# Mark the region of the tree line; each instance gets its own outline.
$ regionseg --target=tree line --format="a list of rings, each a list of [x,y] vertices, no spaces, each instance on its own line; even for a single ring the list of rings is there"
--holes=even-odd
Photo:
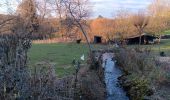
[[[19,4],[15,13],[11,15],[8,15],[9,19],[13,16],[19,16],[24,20],[32,20],[32,23],[36,31],[35,30],[32,34],[33,39],[43,39],[61,37],[65,37],[77,39],[81,39],[88,40],[92,41],[95,35],[102,36],[104,40],[109,41],[107,40],[112,40],[116,38],[121,39],[131,36],[136,35],[140,35],[145,32],[151,34],[161,37],[161,34],[166,30],[170,29],[170,4],[169,0],[155,0],[150,4],[146,10],[140,10],[136,13],[131,12],[126,9],[121,9],[116,12],[116,16],[113,17],[115,18],[105,18],[101,16],[97,18],[93,19],[89,18],[91,12],[90,2],[87,0],[44,0],[40,1],[36,0],[20,0]],[[4,33],[7,29],[9,33],[9,27],[3,27],[9,25],[5,25],[0,28],[1,33]]]

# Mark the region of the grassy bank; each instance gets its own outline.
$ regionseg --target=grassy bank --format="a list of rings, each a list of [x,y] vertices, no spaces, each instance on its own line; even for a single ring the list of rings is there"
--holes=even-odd
[[[164,51],[166,55],[166,56],[170,56],[170,40],[163,40],[160,45],[143,45],[139,46],[135,45],[127,46],[128,47],[118,49],[116,55],[117,60],[120,67],[124,71],[124,75],[120,78],[122,86],[123,86],[132,100],[142,100],[145,98],[150,98],[152,100],[158,100],[156,99],[163,100],[169,100],[168,98],[170,97],[169,94],[169,91],[167,91],[170,87],[169,86],[170,78],[169,74],[170,70],[169,69],[169,65],[168,61],[166,62],[161,62],[159,55],[159,48],[160,46],[160,51]],[[150,97],[148,97],[152,94],[154,94]],[[166,91],[168,92],[168,93],[163,92]]]

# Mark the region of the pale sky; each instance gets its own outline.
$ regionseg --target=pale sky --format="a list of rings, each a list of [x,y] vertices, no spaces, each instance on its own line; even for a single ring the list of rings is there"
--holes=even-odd
[[[134,12],[137,12],[138,10],[142,10],[147,8],[148,6],[152,1],[153,0],[89,0],[91,3],[93,7],[93,11],[91,17],[95,18],[96,17],[99,15],[102,15],[104,17],[112,18],[116,12],[117,10],[124,9]],[[5,3],[2,1],[10,1],[8,2],[11,6],[11,4],[14,5],[13,7],[16,8],[15,6],[16,6],[16,1],[21,1],[19,0],[0,0],[0,4],[1,8],[0,9],[0,13],[2,13],[6,11],[7,9],[4,8],[2,4]]]
[[[105,17],[109,17],[109,18],[113,17],[117,10],[121,9],[125,9],[129,10],[133,12],[138,12],[136,11],[146,9],[149,4],[151,4],[152,0],[90,0],[92,3],[94,7],[93,8],[93,13],[95,13],[91,16],[96,17],[99,15],[101,15]]]

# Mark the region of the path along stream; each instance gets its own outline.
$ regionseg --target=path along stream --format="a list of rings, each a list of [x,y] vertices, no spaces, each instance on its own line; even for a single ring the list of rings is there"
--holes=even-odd
[[[105,81],[107,93],[107,97],[106,100],[129,100],[129,99],[126,95],[125,91],[121,88],[118,82],[118,77],[121,76],[122,73],[120,69],[116,67],[114,57],[113,59],[114,54],[112,53],[105,53],[102,55],[102,59],[103,63],[102,65],[105,71],[104,73],[105,77]]]

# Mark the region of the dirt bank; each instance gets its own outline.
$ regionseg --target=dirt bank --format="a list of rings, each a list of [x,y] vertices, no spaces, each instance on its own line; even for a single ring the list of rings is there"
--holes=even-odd
[[[89,67],[82,67],[79,72],[78,75],[78,85],[80,88],[80,90],[82,97],[83,100],[105,100],[106,92],[105,88],[105,84],[103,83],[99,74],[101,74],[98,68],[98,70],[90,70]]]

